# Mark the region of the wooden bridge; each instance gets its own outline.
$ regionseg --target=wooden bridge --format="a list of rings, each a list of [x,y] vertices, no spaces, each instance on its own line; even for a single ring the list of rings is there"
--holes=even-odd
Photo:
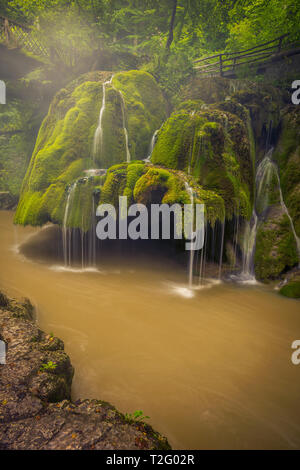
[[[39,40],[37,37],[36,31],[32,28],[18,23],[1,16],[0,17],[0,43],[4,44],[10,48],[23,48],[27,51],[35,55],[40,56],[48,57],[48,51]]]
[[[223,53],[202,58],[194,61],[194,68],[199,76],[208,77],[218,76],[230,78],[236,78],[239,70],[247,68],[254,70],[260,73],[273,63],[282,60],[286,58],[300,53],[300,41],[289,42],[289,35],[283,35],[273,40],[249,49],[232,53]]]

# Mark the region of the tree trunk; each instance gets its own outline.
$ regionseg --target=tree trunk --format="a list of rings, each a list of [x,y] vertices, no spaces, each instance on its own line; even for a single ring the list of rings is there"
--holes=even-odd
[[[168,39],[166,45],[166,49],[169,50],[171,45],[173,41],[174,33],[174,27],[176,14],[177,4],[177,0],[173,0],[173,8],[171,20],[169,30],[169,34]]]

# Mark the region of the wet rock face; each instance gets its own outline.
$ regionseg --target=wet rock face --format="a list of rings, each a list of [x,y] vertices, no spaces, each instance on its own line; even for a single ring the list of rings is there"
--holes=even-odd
[[[99,400],[81,400],[75,403],[70,402],[72,378],[74,371],[61,340],[41,331],[33,320],[33,308],[29,302],[19,303],[0,293],[0,339],[7,344],[6,364],[0,366],[0,449],[165,449],[169,448],[167,440],[153,431],[151,427],[143,423],[130,422],[110,404]]]
[[[0,210],[11,210],[16,206],[17,200],[16,198],[11,195],[8,191],[1,191],[0,194]]]

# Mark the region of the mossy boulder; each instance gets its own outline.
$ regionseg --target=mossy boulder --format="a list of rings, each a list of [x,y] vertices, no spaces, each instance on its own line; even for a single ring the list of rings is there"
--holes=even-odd
[[[196,181],[193,177],[189,177],[183,172],[164,168],[142,162],[134,162],[114,166],[109,169],[106,180],[101,190],[100,202],[113,204],[118,209],[119,196],[128,196],[127,204],[140,203],[147,206],[151,204],[190,204],[191,200],[187,188],[186,184],[193,188],[194,194],[194,202],[200,204],[205,204],[205,212],[207,221],[213,226],[217,220],[223,221],[225,216],[225,207],[223,199],[215,192],[203,189]]]
[[[297,246],[290,226],[290,222],[287,216],[282,210],[280,206],[272,206],[265,220],[260,223],[258,228],[256,240],[255,263],[255,273],[258,280],[267,281],[278,278],[284,271],[298,264]]]
[[[158,134],[157,142],[152,155],[152,162],[165,167],[182,171],[193,176],[204,189],[213,191],[221,196],[225,200],[226,216],[230,220],[234,214],[250,219],[253,202],[253,169],[254,165],[247,125],[236,115],[216,107],[204,108],[200,106],[200,110],[195,109],[190,113],[190,107],[183,106],[182,111],[175,111],[164,124]]]
[[[280,294],[286,297],[293,298],[300,298],[300,275],[296,274],[295,276],[292,276],[290,280],[282,287],[281,288],[279,292]]]
[[[112,79],[112,72],[93,72],[82,76],[57,93],[52,103],[40,129],[33,154],[22,187],[21,196],[15,217],[15,223],[25,225],[42,225],[49,221],[62,224],[64,216],[64,210],[68,195],[68,188],[78,179],[82,179],[84,170],[92,168],[107,168],[114,164],[127,160],[124,122],[128,130],[128,137],[131,156],[141,158],[147,157],[147,149],[154,131],[160,126],[165,116],[165,103],[161,93],[153,77],[147,73],[138,71],[117,73]],[[77,208],[69,217],[69,226],[87,229],[89,224],[88,220],[80,221],[84,209],[84,218],[90,217],[91,194],[93,182],[78,185],[75,196]],[[106,105],[102,125],[102,137],[103,145],[100,152],[93,153],[93,143],[95,132],[99,122],[99,114],[103,101],[104,91]],[[106,87],[102,85],[110,80]]]

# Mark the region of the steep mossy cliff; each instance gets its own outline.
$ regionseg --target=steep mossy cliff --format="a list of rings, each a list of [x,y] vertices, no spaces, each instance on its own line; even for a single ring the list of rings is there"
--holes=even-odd
[[[83,171],[92,168],[107,168],[115,163],[119,163],[127,159],[124,126],[128,127],[128,136],[130,153],[141,158],[147,157],[147,149],[154,131],[160,126],[165,116],[165,103],[154,78],[144,72],[133,71],[116,74],[113,78],[112,82],[102,86],[112,78],[111,72],[93,72],[80,77],[56,94],[48,113],[40,129],[33,154],[23,183],[21,196],[14,222],[19,224],[42,225],[48,221],[61,224],[69,186],[77,179],[83,176]],[[103,93],[105,93],[105,112],[103,112],[102,133],[103,138],[100,150],[93,156],[93,142],[96,129],[99,123],[99,114],[103,101]],[[78,214],[70,217],[70,225],[79,226]],[[89,204],[81,199],[81,206],[85,207]]]

